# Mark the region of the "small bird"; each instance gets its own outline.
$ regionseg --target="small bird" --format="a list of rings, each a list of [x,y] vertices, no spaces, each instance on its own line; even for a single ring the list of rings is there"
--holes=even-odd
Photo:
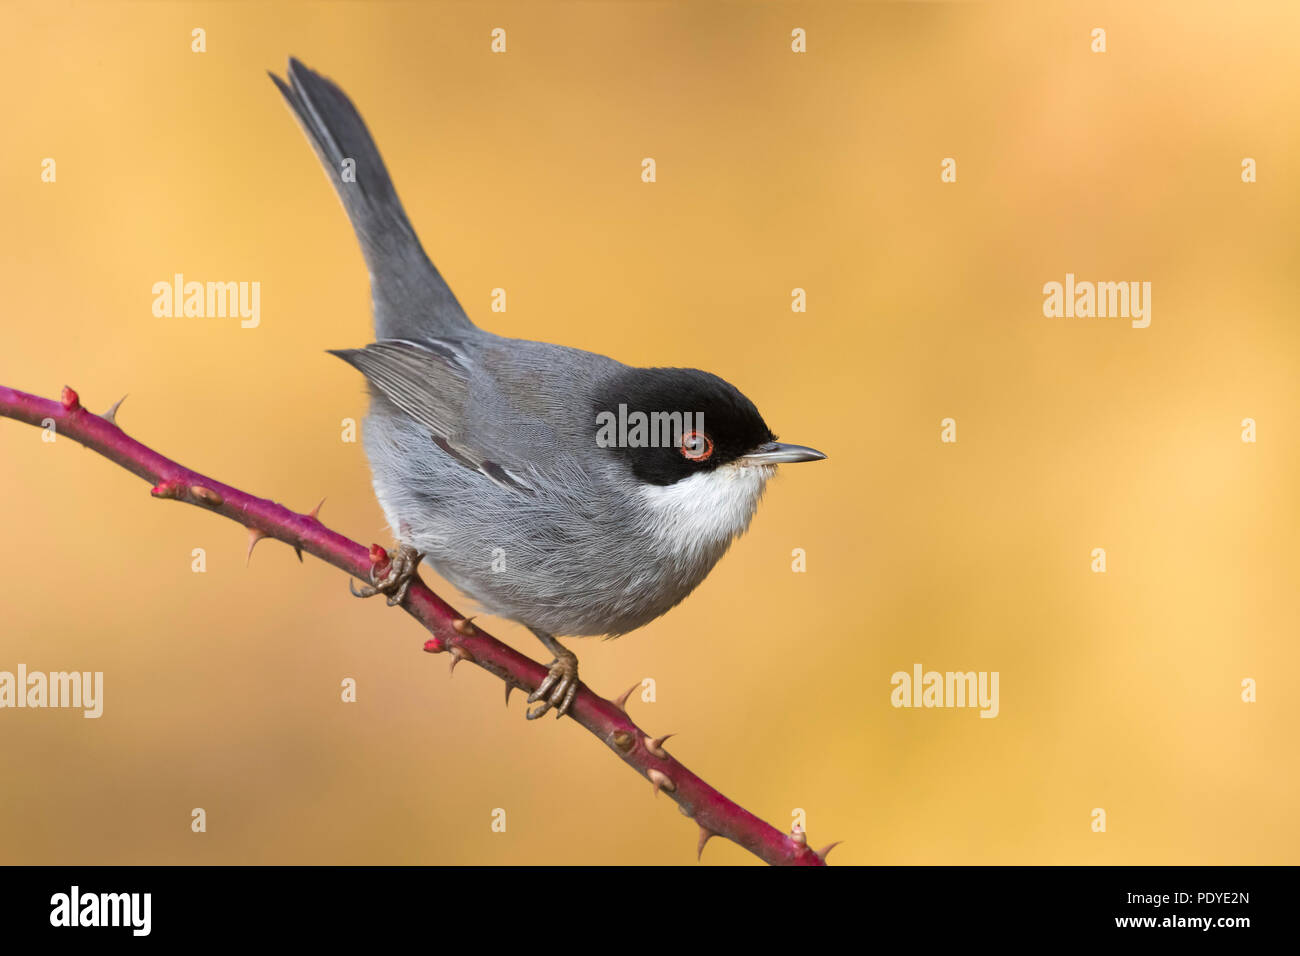
[[[753,403],[727,381],[694,369],[631,367],[599,354],[552,344],[500,337],[473,325],[416,237],[374,141],[355,106],[337,85],[291,57],[286,80],[270,74],[319,156],[355,229],[370,275],[376,341],[361,348],[331,351],[364,375],[371,398],[363,433],[376,496],[399,545],[386,574],[353,594],[401,603],[422,559],[487,611],[530,628],[554,657],[545,679],[528,698],[527,718],[567,713],[579,687],[577,658],[556,637],[625,634],[660,616],[688,596],[748,525],[776,464],[826,458],[813,448],[777,442]]]

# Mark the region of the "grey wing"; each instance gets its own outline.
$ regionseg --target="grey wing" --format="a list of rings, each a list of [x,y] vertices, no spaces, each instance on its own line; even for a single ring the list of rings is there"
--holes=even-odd
[[[504,448],[493,451],[466,430],[466,425],[474,416],[471,394],[477,382],[480,392],[482,376],[474,376],[470,361],[455,343],[442,340],[407,341],[403,340],[385,340],[356,349],[330,351],[363,373],[371,386],[401,412],[428,429],[434,443],[455,461],[500,486],[528,494],[536,494],[526,477],[526,462],[518,460],[518,448],[513,453]],[[545,426],[534,422],[533,428],[545,431]],[[481,405],[484,396],[474,396]]]

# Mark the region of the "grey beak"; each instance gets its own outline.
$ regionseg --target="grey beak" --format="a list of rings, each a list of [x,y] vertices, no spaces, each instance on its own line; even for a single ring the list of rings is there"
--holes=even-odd
[[[806,446],[776,442],[770,442],[760,446],[749,454],[742,456],[741,461],[747,464],[768,464],[789,463],[822,460],[828,458],[825,454]]]

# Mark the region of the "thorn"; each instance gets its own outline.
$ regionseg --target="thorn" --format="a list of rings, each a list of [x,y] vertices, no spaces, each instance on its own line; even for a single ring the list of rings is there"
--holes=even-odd
[[[116,415],[120,406],[128,396],[124,395],[107,410],[101,417],[116,426]]]
[[[793,842],[802,845],[806,845],[807,841],[806,834],[800,824],[793,824],[790,836]]]
[[[505,704],[508,709],[511,692],[515,689],[515,685],[511,682],[507,681],[505,684]]]
[[[666,740],[675,735],[671,733],[652,739],[648,737],[644,738],[644,743],[647,750],[654,755],[661,758],[665,758],[668,756],[662,748],[662,743]]]
[[[618,749],[624,752],[628,752],[632,747],[634,739],[631,734],[622,730],[618,730],[613,736],[613,742]]]
[[[438,638],[434,637],[427,641],[423,646],[423,651],[430,653],[439,653],[446,650],[446,645]]]
[[[369,550],[369,558],[371,565],[371,581],[373,582],[381,570],[390,564],[390,559],[386,550],[380,544],[372,544]]]
[[[300,563],[303,563],[303,555],[300,543],[294,545],[294,550]]]
[[[177,499],[184,497],[186,487],[184,483],[176,479],[169,479],[161,482],[150,490],[151,495],[158,498]]]
[[[191,495],[202,503],[214,506],[218,506],[224,503],[224,499],[220,494],[211,489],[201,486],[192,486],[190,490]]]
[[[824,862],[825,862],[827,855],[837,846],[844,841],[836,841],[825,846],[821,850],[816,851],[816,855]]]
[[[701,860],[703,851],[709,839],[717,835],[717,834],[701,825],[700,827],[698,844],[697,849],[697,860]]]
[[[478,632],[472,622],[474,618],[460,618],[453,621],[453,628],[458,633],[465,636],[471,636]]]
[[[626,706],[631,694],[641,686],[641,682],[639,681],[631,687],[625,692],[612,702],[621,711],[626,712]]]
[[[246,568],[250,564],[253,551],[257,543],[269,535],[257,528],[249,527],[249,539],[246,558]]]
[[[78,393],[68,386],[64,386],[62,390],[61,399],[61,403],[65,411],[72,412],[81,409]]]
[[[654,768],[647,769],[647,775],[653,784],[656,797],[660,789],[670,792],[675,791],[675,785],[671,779],[664,773]]]
[[[318,522],[320,521],[319,516],[320,511],[326,499],[323,497],[317,505],[309,512],[307,517]]]
[[[474,657],[466,650],[454,644],[450,649],[451,658],[450,673],[454,674],[455,667],[461,660],[466,660],[470,662],[474,662]]]

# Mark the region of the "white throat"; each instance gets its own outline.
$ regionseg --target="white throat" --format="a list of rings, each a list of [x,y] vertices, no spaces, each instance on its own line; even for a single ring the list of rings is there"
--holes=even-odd
[[[709,471],[692,475],[668,486],[643,485],[640,490],[648,506],[646,512],[649,533],[666,552],[686,558],[697,557],[710,561],[716,560],[732,541],[747,529],[768,480],[776,469],[770,465],[748,465],[734,462]]]

